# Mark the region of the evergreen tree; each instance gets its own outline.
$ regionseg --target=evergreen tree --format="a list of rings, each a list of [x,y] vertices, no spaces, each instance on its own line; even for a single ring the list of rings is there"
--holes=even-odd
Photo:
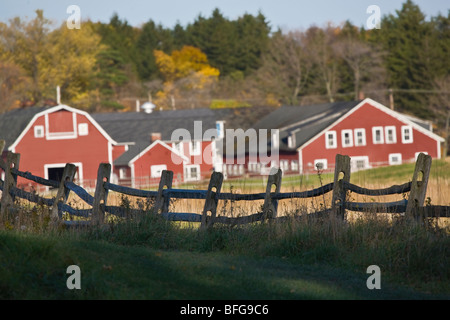
[[[411,0],[407,0],[403,5],[401,9],[396,11],[396,16],[390,15],[383,17],[380,29],[373,33],[373,41],[380,43],[387,52],[385,63],[388,79],[388,84],[394,91],[395,106],[402,111],[414,113],[418,116],[426,118],[431,118],[426,106],[426,95],[420,92],[422,90],[431,89],[430,75],[427,71],[426,64],[426,58],[423,53],[427,39],[430,38],[432,30],[429,23],[425,22],[425,17],[418,6],[414,4]]]
[[[156,50],[160,50],[166,53],[170,53],[174,46],[174,44],[171,30],[165,28],[161,25],[156,25],[154,21],[151,20],[144,24],[138,37],[136,44],[136,58],[135,60],[137,72],[141,80],[151,80],[159,77],[158,70],[153,52]]]

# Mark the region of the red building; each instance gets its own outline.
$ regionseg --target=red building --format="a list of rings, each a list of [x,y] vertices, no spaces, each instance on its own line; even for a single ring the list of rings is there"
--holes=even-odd
[[[431,123],[396,112],[368,98],[362,101],[338,102],[307,106],[284,106],[269,112],[254,124],[240,122],[242,117],[233,110],[190,109],[146,112],[104,113],[90,115],[86,112],[63,105],[39,108],[33,107],[13,110],[0,115],[0,138],[6,141],[6,149],[21,154],[20,170],[53,180],[59,180],[65,163],[73,163],[78,167],[76,181],[86,187],[94,187],[99,164],[103,162],[112,163],[111,182],[140,188],[153,184],[157,184],[162,170],[173,170],[175,182],[194,181],[209,178],[213,170],[223,172],[225,177],[268,174],[271,167],[280,167],[285,174],[314,173],[317,169],[333,171],[335,157],[337,153],[351,156],[353,171],[383,165],[393,165],[413,161],[421,151],[435,158],[440,158],[442,138],[433,133]],[[249,129],[254,130],[258,140],[265,136],[268,147],[262,154],[260,141],[252,140]],[[241,148],[234,137],[227,137],[230,128],[244,132],[240,139]],[[184,134],[183,140],[174,133],[181,129]],[[278,151],[277,155],[267,153],[272,147]],[[270,130],[276,129],[280,135],[274,137]],[[19,177],[18,184],[30,182]],[[250,115],[254,110],[247,110]],[[238,128],[244,124],[246,128]],[[211,131],[216,134],[212,138]]]
[[[352,170],[364,169],[384,165],[394,165],[414,161],[419,153],[423,152],[435,158],[441,158],[441,143],[445,140],[433,133],[430,123],[392,110],[369,98],[362,101],[348,102],[340,102],[309,106],[291,106],[281,107],[258,122],[255,127],[277,128],[280,132],[280,138],[278,142],[280,149],[278,163],[273,165],[281,167],[286,172],[308,173],[317,171],[317,168],[324,170],[333,170],[336,153],[351,156]]]
[[[5,149],[21,154],[19,169],[23,171],[28,171],[35,175],[54,180],[59,180],[66,163],[74,163],[77,167],[76,180],[82,184],[87,181],[96,179],[99,162],[113,162],[113,147],[117,144],[98,124],[88,113],[65,105],[52,107],[17,109],[0,115],[0,139],[5,139],[6,143]],[[18,185],[31,184],[28,180],[18,177]]]
[[[76,181],[85,187],[95,187],[98,167],[101,162],[112,163],[111,182],[138,187],[158,183],[162,169],[174,171],[175,182],[194,181],[210,177],[214,167],[222,161],[216,155],[215,140],[203,135],[205,130],[216,130],[216,118],[220,112],[215,112],[208,109],[158,111],[150,113],[142,112],[89,114],[83,111],[63,105],[52,107],[17,109],[0,115],[0,138],[6,141],[5,151],[10,151],[21,154],[19,169],[48,179],[59,180],[66,163],[74,163],[77,167]],[[184,140],[172,139],[173,131],[183,129],[187,135]],[[18,185],[32,185],[29,181],[19,177]],[[196,122],[202,125],[196,127]]]
[[[159,183],[159,178],[163,169],[173,171],[174,175],[174,183],[209,179],[214,168],[221,169],[222,159],[218,157],[214,139],[204,133],[208,130],[212,130],[216,133],[216,126],[220,119],[226,112],[207,109],[191,109],[187,110],[170,110],[146,112],[106,113],[93,114],[93,118],[117,141],[125,145],[122,153],[118,152],[113,161],[114,169],[112,178],[120,184],[138,188]],[[177,136],[176,131],[184,133],[184,138]]]

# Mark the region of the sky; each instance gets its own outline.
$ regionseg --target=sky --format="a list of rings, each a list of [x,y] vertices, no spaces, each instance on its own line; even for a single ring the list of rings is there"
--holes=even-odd
[[[17,16],[24,18],[35,18],[35,9],[43,9],[45,17],[54,21],[58,26],[72,15],[66,11],[70,5],[77,5],[80,9],[82,20],[108,22],[112,15],[116,12],[121,19],[125,19],[129,24],[137,27],[150,20],[170,28],[179,23],[184,26],[195,21],[200,14],[205,17],[209,17],[214,9],[218,8],[226,18],[233,20],[246,13],[257,15],[259,11],[265,16],[273,30],[279,28],[283,30],[306,29],[312,25],[323,26],[329,21],[336,25],[348,20],[358,27],[366,27],[366,23],[373,12],[367,13],[367,8],[372,5],[377,5],[380,9],[381,16],[388,14],[395,14],[406,0],[264,0],[124,0],[0,0],[0,21],[6,23],[10,19]],[[450,0],[413,0],[421,9],[427,18],[440,14],[447,15],[450,5]]]

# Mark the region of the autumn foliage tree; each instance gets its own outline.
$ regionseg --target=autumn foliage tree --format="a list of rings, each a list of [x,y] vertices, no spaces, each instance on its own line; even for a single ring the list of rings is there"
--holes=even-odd
[[[197,102],[201,100],[207,101],[210,99],[209,94],[212,88],[217,81],[220,73],[218,69],[214,68],[209,65],[207,57],[200,49],[190,46],[185,46],[179,50],[175,50],[169,55],[160,50],[155,50],[154,54],[157,67],[164,80],[164,85],[163,89],[157,93],[157,98],[156,102],[158,106],[168,108],[175,108],[178,103],[180,108],[195,107],[193,104],[193,97],[196,97]]]

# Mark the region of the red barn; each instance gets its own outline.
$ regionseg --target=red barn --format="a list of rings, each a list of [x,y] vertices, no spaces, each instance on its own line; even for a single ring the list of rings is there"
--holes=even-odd
[[[19,169],[23,171],[28,171],[35,175],[54,180],[60,180],[65,163],[74,163],[77,167],[76,181],[81,184],[88,187],[94,187],[99,163],[104,162],[112,163],[113,157],[113,146],[117,144],[98,124],[88,113],[65,105],[51,107],[17,109],[0,115],[0,138],[5,140],[7,150],[21,154]],[[31,183],[19,177],[18,185]],[[91,180],[93,185],[89,184]]]
[[[125,146],[122,153],[117,150],[117,156],[113,160],[114,168],[113,172],[115,179],[121,184],[136,187],[142,187],[158,183],[162,170],[171,170],[174,174],[174,182],[193,181],[210,178],[213,169],[221,170],[222,157],[218,157],[214,139],[204,133],[211,129],[218,136],[216,126],[220,118],[224,116],[227,111],[204,109],[188,109],[186,110],[174,110],[154,111],[150,113],[142,112],[112,113],[101,113],[93,115],[94,119],[117,141],[122,142]],[[185,133],[183,140],[175,133],[179,130]]]
[[[279,129],[280,140],[275,142],[279,145],[279,161],[271,165],[281,167],[284,172],[311,173],[318,169],[327,170],[334,169],[335,154],[342,154],[351,156],[352,170],[364,169],[384,165],[394,165],[414,161],[419,153],[423,152],[435,158],[441,158],[441,143],[445,140],[433,133],[431,123],[396,112],[371,99],[367,98],[362,101],[328,103],[324,104],[308,106],[283,106],[262,119],[254,127],[261,128]]]

